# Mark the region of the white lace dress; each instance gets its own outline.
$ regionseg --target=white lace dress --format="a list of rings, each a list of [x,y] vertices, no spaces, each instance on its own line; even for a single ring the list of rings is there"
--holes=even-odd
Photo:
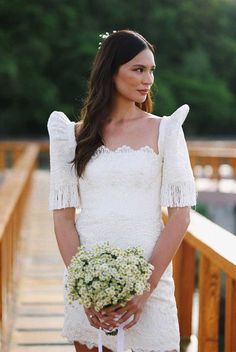
[[[76,145],[75,134],[75,122],[70,121],[64,113],[55,111],[50,116],[48,122],[48,128],[50,139],[50,183],[49,210],[71,207],[80,208],[80,212],[76,215],[76,227],[82,245],[89,249],[95,244],[109,241],[112,245],[124,248],[139,245],[143,247],[145,258],[149,259],[156,242],[164,226],[161,217],[161,206],[173,207],[192,206],[196,204],[197,194],[182,125],[189,111],[189,105],[183,105],[170,116],[163,116],[160,123],[158,144],[159,154],[155,153],[148,145],[135,150],[125,144],[113,151],[104,146],[98,148],[86,166],[83,179],[76,176],[75,171],[68,162],[73,159]],[[170,262],[154,291],[146,303],[139,321],[132,327],[125,331],[125,349],[131,349],[136,352],[161,352],[174,350],[179,351],[180,338],[176,304],[174,294],[174,284],[172,276],[172,262]],[[82,306],[76,302],[72,306],[68,304],[66,288],[65,289],[65,316],[62,334],[69,342],[78,341],[90,348],[97,346],[97,329],[91,326]],[[102,331],[103,345],[112,350],[116,351],[116,336],[108,336]],[[65,285],[67,272],[65,268]]]

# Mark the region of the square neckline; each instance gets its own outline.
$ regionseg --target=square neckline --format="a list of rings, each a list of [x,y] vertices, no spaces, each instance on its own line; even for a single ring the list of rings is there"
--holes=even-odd
[[[165,116],[161,116],[163,117],[160,117],[160,122],[158,126],[158,134],[157,141],[158,153],[150,146],[146,144],[137,148],[134,148],[129,145],[125,144],[125,143],[113,149],[110,148],[104,144],[103,144],[96,149],[103,149],[107,151],[112,153],[116,153],[120,151],[128,151],[135,152],[144,151],[148,151],[152,152],[153,155],[159,158],[161,153],[160,154],[161,146],[161,140],[160,135],[161,137],[162,123],[163,119],[164,121]]]
[[[161,150],[161,138],[162,123],[164,119],[167,116],[163,115],[165,116],[160,117],[160,122],[158,126],[158,137],[157,139],[158,153],[150,146],[146,144],[137,148],[134,148],[129,145],[125,144],[125,143],[113,149],[110,148],[104,144],[100,145],[96,150],[95,153],[100,150],[110,153],[118,153],[124,151],[135,152],[148,151],[152,153],[156,158],[160,158],[161,154],[160,152]],[[76,141],[76,123],[77,122],[73,121],[74,125],[74,129],[73,130],[75,143]]]

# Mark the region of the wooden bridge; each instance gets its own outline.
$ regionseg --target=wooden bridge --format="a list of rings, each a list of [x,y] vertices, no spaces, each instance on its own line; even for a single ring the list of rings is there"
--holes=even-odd
[[[3,352],[52,351],[74,351],[73,346],[69,345],[60,335],[63,318],[63,294],[62,281],[63,263],[60,257],[53,231],[52,217],[48,210],[49,171],[36,168],[41,153],[48,153],[48,143],[8,142],[0,142],[0,340],[0,347]],[[183,242],[174,259],[174,275],[176,287],[176,296],[182,341],[182,350],[188,352],[236,352],[236,237],[229,232],[192,210],[191,222]],[[236,160],[235,143],[222,144],[206,143],[203,149],[201,141],[201,146],[196,143],[189,144],[192,166],[210,164],[212,168],[212,179],[220,179],[219,167],[223,163],[227,163],[232,167],[234,180],[236,177]],[[219,328],[222,324],[224,332],[223,347],[219,345]],[[222,295],[225,299],[223,315],[220,301]],[[163,220],[167,220],[167,212],[163,210]]]

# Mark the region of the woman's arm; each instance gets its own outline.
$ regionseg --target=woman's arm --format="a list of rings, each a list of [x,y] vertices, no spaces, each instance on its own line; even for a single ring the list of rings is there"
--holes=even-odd
[[[184,207],[168,207],[168,220],[158,240],[155,245],[151,256],[149,262],[155,267],[149,280],[151,286],[151,292],[155,289],[163,273],[174,256],[183,239],[184,236],[190,222],[190,206]]]
[[[134,316],[133,320],[125,326],[125,330],[136,324],[139,319],[144,308],[144,306],[147,300],[157,286],[162,275],[173,257],[179,246],[190,222],[190,206],[184,207],[168,207],[168,213],[169,217],[168,221],[156,243],[152,252],[149,262],[155,266],[149,281],[151,285],[151,291],[146,291],[141,295],[137,295],[127,303],[125,307],[122,307],[118,304],[117,306],[104,309],[105,315],[104,321],[109,323],[114,327],[124,322],[129,319],[132,314]],[[123,315],[116,323],[114,320],[113,314]]]
[[[75,224],[75,208],[71,207],[69,208],[54,210],[53,211],[54,230],[60,252],[66,267],[69,265],[72,258],[76,253],[80,244],[79,235],[76,229]]]

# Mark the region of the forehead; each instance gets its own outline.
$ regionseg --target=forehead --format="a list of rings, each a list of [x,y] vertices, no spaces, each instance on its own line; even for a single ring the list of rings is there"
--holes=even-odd
[[[126,64],[130,66],[131,65],[133,65],[138,64],[148,66],[153,66],[155,65],[155,61],[154,56],[151,50],[147,48],[148,49],[145,49],[138,54],[128,62]]]

